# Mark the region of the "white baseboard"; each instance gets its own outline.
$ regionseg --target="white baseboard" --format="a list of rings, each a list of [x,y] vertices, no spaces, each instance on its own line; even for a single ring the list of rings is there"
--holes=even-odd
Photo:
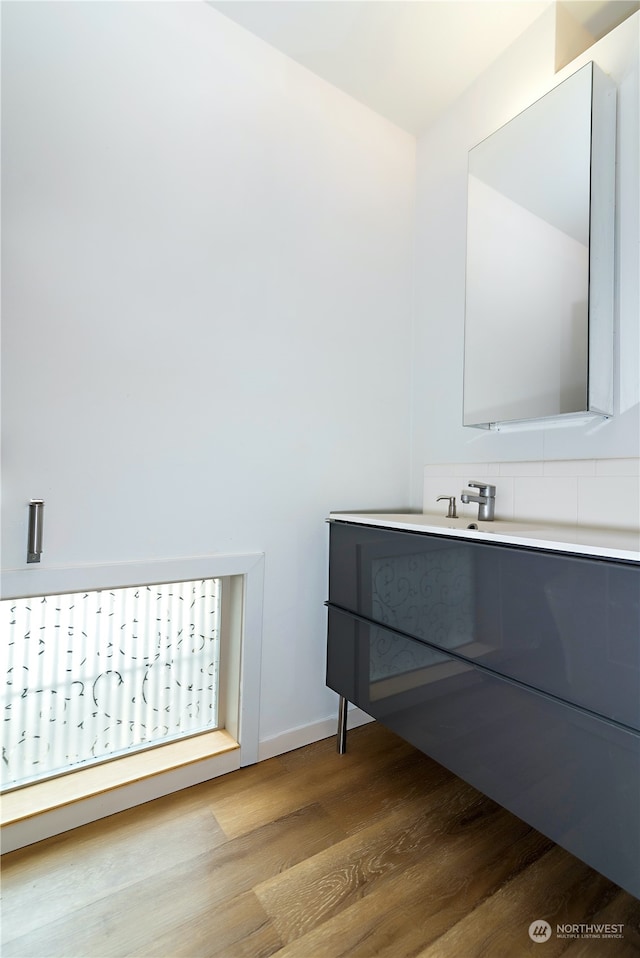
[[[337,714],[317,722],[290,730],[275,737],[260,741],[258,751],[258,760],[262,761],[326,738],[337,735]],[[347,721],[347,728],[354,728],[372,721],[372,717],[356,707],[351,707],[348,712]]]

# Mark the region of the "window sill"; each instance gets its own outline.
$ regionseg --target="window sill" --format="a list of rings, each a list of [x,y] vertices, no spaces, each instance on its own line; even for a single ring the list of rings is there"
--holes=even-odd
[[[186,767],[237,751],[239,764],[239,745],[224,729],[206,733],[110,761],[103,764],[78,770],[47,781],[32,784],[3,795],[0,820],[3,828],[14,825],[86,800],[95,798],[135,784],[172,772],[178,772]],[[223,767],[220,774],[231,769]],[[151,793],[150,798],[157,797]]]

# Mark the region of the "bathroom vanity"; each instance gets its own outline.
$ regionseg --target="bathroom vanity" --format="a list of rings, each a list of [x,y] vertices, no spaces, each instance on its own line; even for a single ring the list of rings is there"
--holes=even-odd
[[[558,527],[545,529],[498,521],[467,528],[469,521],[421,515],[335,514],[330,517],[327,685],[412,744],[636,896],[640,897],[640,554],[638,534]]]

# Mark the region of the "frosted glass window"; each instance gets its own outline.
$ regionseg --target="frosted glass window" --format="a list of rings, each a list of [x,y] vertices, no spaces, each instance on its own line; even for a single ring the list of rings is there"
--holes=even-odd
[[[203,580],[6,600],[0,601],[0,629],[3,654],[3,712],[2,781],[5,789],[68,771],[72,769],[218,727],[220,648],[220,579]]]

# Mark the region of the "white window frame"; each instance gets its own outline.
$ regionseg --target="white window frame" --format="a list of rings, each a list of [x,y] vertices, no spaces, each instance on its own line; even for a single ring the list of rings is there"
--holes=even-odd
[[[221,691],[226,703],[225,728],[240,745],[239,765],[244,766],[258,762],[260,684],[264,574],[264,553],[247,553],[243,554],[216,554],[193,557],[128,562],[72,567],[32,566],[26,569],[3,571],[0,581],[0,599],[13,599],[85,591],[112,589],[131,586],[213,578],[224,578],[223,628],[227,635],[238,636],[240,641],[227,643],[227,655],[231,658],[226,674],[239,676],[239,682],[228,682]]]

